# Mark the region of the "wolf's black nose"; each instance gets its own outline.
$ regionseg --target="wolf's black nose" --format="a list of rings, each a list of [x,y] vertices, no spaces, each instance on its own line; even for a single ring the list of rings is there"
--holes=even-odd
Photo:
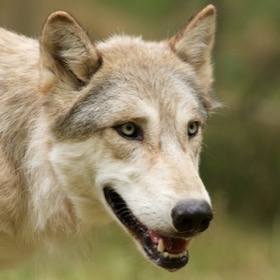
[[[200,200],[185,200],[179,202],[172,210],[171,215],[173,224],[176,230],[181,233],[198,233],[203,231],[207,229],[210,223],[213,218],[213,214],[210,205],[206,201]]]

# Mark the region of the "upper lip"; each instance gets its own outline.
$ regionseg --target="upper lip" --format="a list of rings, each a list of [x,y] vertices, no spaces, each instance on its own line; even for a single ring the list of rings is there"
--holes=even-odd
[[[110,186],[106,186],[104,189],[105,198],[112,210],[119,220],[136,240],[140,243],[147,256],[157,265],[169,270],[175,270],[181,268],[187,264],[188,260],[188,254],[187,247],[190,242],[190,238],[182,237],[178,238],[176,234],[167,236],[147,228],[144,224],[139,221],[129,208],[123,198]]]

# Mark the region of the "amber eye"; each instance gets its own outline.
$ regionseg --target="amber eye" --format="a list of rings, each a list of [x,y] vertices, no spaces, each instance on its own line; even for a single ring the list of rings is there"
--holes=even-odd
[[[131,122],[126,122],[128,123],[125,123],[115,127],[116,130],[120,136],[129,140],[143,140],[143,133],[140,127]]]
[[[195,121],[194,122],[190,122],[188,125],[188,135],[190,138],[195,136],[198,133],[200,125],[199,122]]]

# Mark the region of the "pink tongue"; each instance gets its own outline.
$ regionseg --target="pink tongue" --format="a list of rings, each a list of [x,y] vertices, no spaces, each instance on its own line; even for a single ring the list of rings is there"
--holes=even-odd
[[[153,243],[158,244],[160,239],[164,240],[163,241],[164,247],[164,251],[166,251],[170,253],[177,254],[184,252],[186,247],[186,240],[182,239],[176,238],[167,237],[156,234],[155,232],[149,231],[149,233],[150,237],[153,242]]]
[[[186,247],[186,241],[184,239],[172,238],[168,238],[164,237],[163,240],[164,246],[166,251],[170,253],[178,254],[184,252]]]

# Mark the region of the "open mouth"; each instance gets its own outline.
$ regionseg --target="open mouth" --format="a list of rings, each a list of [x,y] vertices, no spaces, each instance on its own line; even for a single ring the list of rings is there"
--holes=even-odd
[[[110,187],[106,187],[104,190],[104,194],[107,202],[110,206],[112,210],[119,220],[127,229],[130,233],[141,245],[148,258],[157,265],[163,268],[173,271],[181,268],[187,264],[189,259],[188,254],[187,248],[191,241],[191,239],[176,238],[168,236],[164,236],[153,231],[149,229],[144,225],[134,216],[132,212],[127,206],[125,202],[119,194]]]

